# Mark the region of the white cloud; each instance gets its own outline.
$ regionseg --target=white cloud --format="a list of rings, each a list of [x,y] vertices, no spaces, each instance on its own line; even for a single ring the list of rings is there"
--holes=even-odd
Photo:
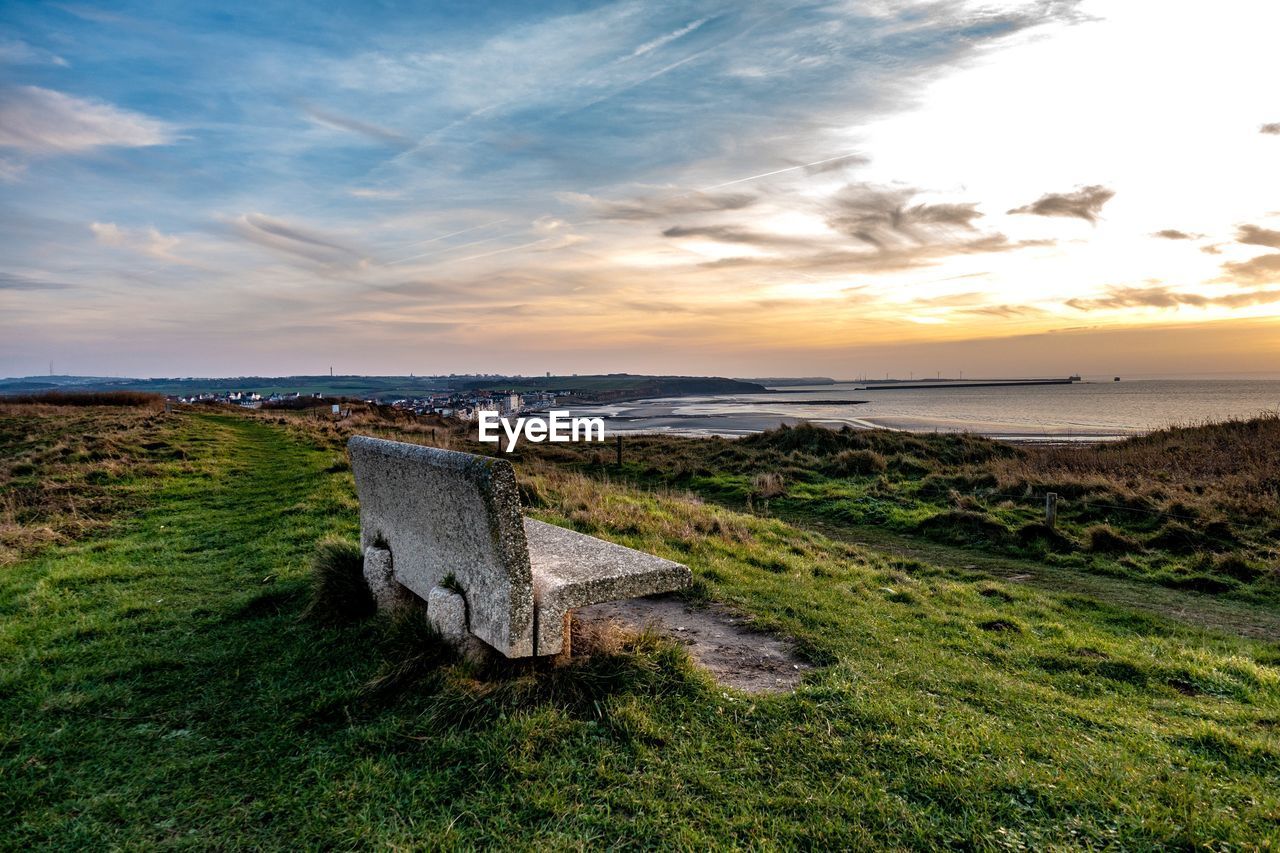
[[[61,57],[49,51],[35,47],[24,41],[17,39],[0,40],[0,63],[11,64],[36,65],[55,65],[61,67],[68,67],[67,61]]]
[[[18,181],[26,170],[26,164],[16,160],[0,157],[0,183],[9,183]]]
[[[97,242],[103,245],[131,250],[157,259],[175,262],[185,262],[171,253],[182,241],[176,236],[163,234],[157,228],[134,229],[122,228],[114,223],[91,222],[90,228]]]
[[[73,153],[100,147],[143,147],[169,144],[177,138],[173,126],[145,115],[98,101],[83,99],[35,86],[22,86],[0,91],[0,147],[9,147],[36,154]]]
[[[381,200],[402,198],[404,194],[402,190],[381,189],[364,187],[354,187],[347,190],[348,195],[356,198]]]

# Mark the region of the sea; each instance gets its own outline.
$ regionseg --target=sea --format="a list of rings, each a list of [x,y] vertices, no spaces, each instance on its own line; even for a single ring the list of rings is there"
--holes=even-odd
[[[656,433],[737,436],[805,421],[832,427],[877,428],[923,432],[967,432],[1011,441],[1061,443],[1115,440],[1169,426],[1203,424],[1280,410],[1280,379],[1234,379],[1202,380],[1138,379],[1117,381],[1082,381],[1069,384],[981,386],[950,385],[926,388],[887,388],[856,383],[774,388],[765,393],[666,398],[569,408],[574,416],[604,417],[607,433]]]

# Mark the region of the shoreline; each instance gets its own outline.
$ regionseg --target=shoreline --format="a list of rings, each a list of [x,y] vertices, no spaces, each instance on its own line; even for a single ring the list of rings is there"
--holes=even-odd
[[[952,433],[982,436],[1009,443],[1032,445],[1094,445],[1115,442],[1170,427],[1191,426],[1252,417],[1276,409],[1274,400],[1280,397],[1280,382],[1242,384],[1237,382],[1190,383],[1138,382],[1125,384],[1051,383],[1010,387],[1009,383],[965,387],[895,388],[899,394],[873,395],[865,388],[774,389],[769,395],[700,395],[565,406],[574,416],[603,417],[608,433],[737,437],[807,422],[835,429],[879,429],[924,435]]]
[[[1047,446],[1082,446],[1117,442],[1144,434],[1140,432],[1126,434],[1108,433],[1061,434],[1047,433],[1012,433],[965,430],[937,430],[897,428],[876,424],[863,425],[837,424],[815,420],[799,421],[838,430],[841,426],[849,426],[853,429],[866,431],[881,430],[891,432],[902,432],[921,435],[973,435],[1009,444]],[[606,420],[606,436],[674,436],[692,438],[721,438],[734,439],[760,434],[764,429],[749,429],[717,428],[695,429],[672,427],[644,427],[636,429],[611,428]],[[792,426],[797,424],[778,424]]]

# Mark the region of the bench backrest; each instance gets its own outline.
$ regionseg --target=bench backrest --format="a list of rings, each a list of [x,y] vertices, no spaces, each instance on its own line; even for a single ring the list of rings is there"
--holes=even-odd
[[[375,544],[390,548],[395,579],[424,599],[450,575],[456,580],[467,600],[469,631],[509,657],[533,655],[534,605],[531,569],[517,485],[512,465],[505,460],[357,435],[349,440],[348,448],[360,502],[362,550]]]

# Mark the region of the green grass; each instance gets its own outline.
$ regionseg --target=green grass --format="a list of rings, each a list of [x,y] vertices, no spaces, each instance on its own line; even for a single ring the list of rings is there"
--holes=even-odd
[[[1280,415],[1270,414],[1249,420],[1165,430],[1101,447],[1017,447],[970,435],[925,435],[877,430],[832,430],[810,425],[785,427],[737,440],[628,436],[623,468],[604,467],[609,455],[587,446],[525,445],[520,454],[639,485],[686,489],[728,506],[855,529],[870,528],[1086,572],[1276,606],[1280,601]],[[1047,492],[1059,494],[1057,525],[1052,531],[1043,525]]]
[[[675,646],[646,638],[555,672],[526,667],[480,671],[434,653],[430,634],[411,624],[304,620],[317,542],[355,539],[358,521],[350,471],[335,463],[332,441],[274,421],[234,415],[182,415],[164,419],[164,443],[183,454],[149,460],[151,477],[129,483],[131,511],[77,541],[54,545],[0,572],[0,845],[7,847],[538,847],[675,846],[1251,848],[1280,840],[1280,645],[1207,631],[1074,592],[1033,589],[954,564],[942,550],[921,558],[844,541],[774,518],[742,513],[675,492],[635,490],[545,464],[524,466],[521,477],[538,516],[689,563],[696,575],[693,596],[715,599],[795,638],[817,667],[794,694],[754,699],[714,686]]]

